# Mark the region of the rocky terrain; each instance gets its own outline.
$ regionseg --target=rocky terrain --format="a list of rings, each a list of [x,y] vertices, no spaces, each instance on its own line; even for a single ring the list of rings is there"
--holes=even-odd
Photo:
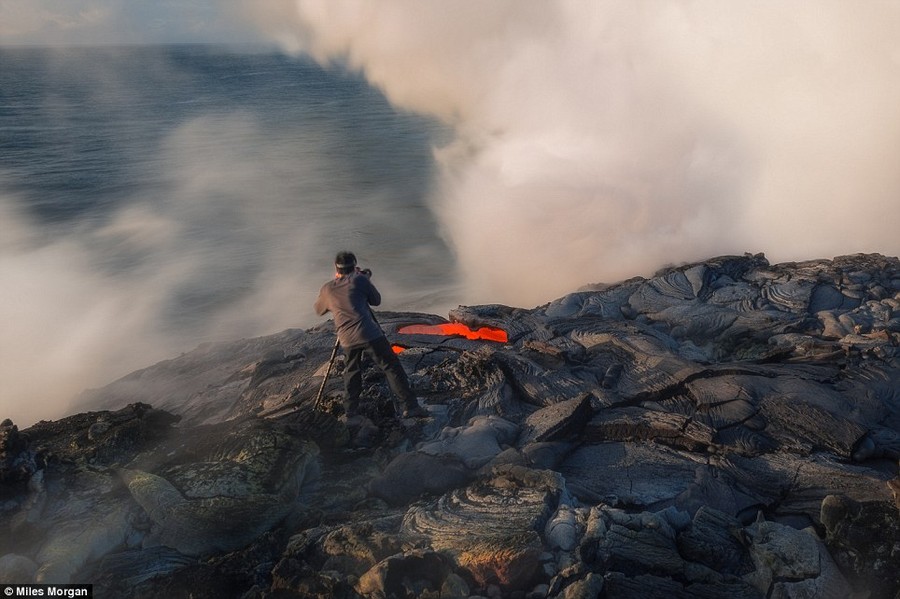
[[[900,260],[871,254],[771,266],[762,255],[744,255],[666,269],[654,276],[587,288],[531,310],[495,305],[460,307],[448,315],[451,322],[504,330],[506,343],[453,335],[401,333],[404,325],[447,323],[439,315],[377,313],[431,417],[400,421],[392,418],[391,397],[379,372],[366,374],[366,419],[340,419],[340,359],[318,410],[313,405],[335,340],[330,323],[262,338],[210,345],[139,371],[82,398],[94,410],[21,430],[8,420],[0,424],[0,581],[92,582],[97,597],[316,597],[809,598],[900,598]]]

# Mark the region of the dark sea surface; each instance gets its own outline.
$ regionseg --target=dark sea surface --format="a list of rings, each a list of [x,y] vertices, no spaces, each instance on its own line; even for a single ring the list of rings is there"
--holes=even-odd
[[[73,225],[107,216],[111,210],[137,200],[164,201],[170,176],[160,154],[168,136],[195,120],[239,114],[254,121],[254,131],[213,131],[205,142],[212,145],[231,144],[236,158],[258,168],[258,176],[285,178],[283,188],[296,194],[297,218],[313,207],[336,220],[321,224],[341,242],[353,243],[353,236],[338,232],[367,229],[365,220],[352,220],[343,227],[338,212],[354,216],[369,209],[363,200],[383,193],[385,204],[370,209],[396,209],[397,227],[382,225],[369,233],[395,253],[409,243],[401,231],[419,241],[436,233],[424,203],[432,167],[430,136],[440,130],[423,118],[395,112],[379,92],[362,80],[337,69],[327,71],[312,63],[274,53],[257,53],[207,46],[164,46],[124,48],[0,49],[0,164],[4,194],[13,193],[40,224]],[[264,162],[274,150],[283,156],[285,170],[274,170]],[[309,158],[317,165],[328,159],[332,170],[307,172],[303,163]],[[195,147],[199,153],[215,148]],[[415,223],[417,232],[404,225]]]
[[[133,354],[109,374],[191,348],[204,341],[272,333],[290,326],[306,327],[319,322],[310,309],[318,288],[332,273],[331,260],[338,249],[355,250],[362,265],[372,268],[388,309],[418,309],[454,305],[453,260],[428,206],[435,169],[432,149],[448,137],[447,130],[423,117],[395,111],[378,91],[354,74],[272,52],[207,46],[157,46],[65,49],[0,48],[0,266],[8,285],[0,309],[0,319],[17,325],[1,346],[5,358],[17,352],[18,334],[37,353],[67,345],[69,355]],[[20,401],[21,387],[14,385],[2,402]],[[114,304],[85,325],[80,316]],[[116,349],[124,333],[130,346]]]

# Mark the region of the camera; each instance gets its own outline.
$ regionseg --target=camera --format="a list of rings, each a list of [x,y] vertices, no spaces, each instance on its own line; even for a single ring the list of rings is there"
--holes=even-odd
[[[361,274],[368,276],[366,277],[371,277],[372,275],[372,270],[368,268],[363,269],[357,268],[357,272]]]

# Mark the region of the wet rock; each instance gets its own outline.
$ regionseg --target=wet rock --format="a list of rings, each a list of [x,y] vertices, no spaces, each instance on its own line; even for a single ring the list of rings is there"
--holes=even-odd
[[[108,514],[101,511],[76,523],[62,524],[52,535],[37,554],[36,561],[40,566],[35,575],[35,582],[45,584],[65,584],[71,582],[75,574],[91,561],[99,559],[113,550],[124,545],[128,533],[125,508],[113,509]]]
[[[20,434],[16,425],[10,419],[5,419],[0,425],[0,484],[9,484],[27,481],[38,467],[34,459],[34,454],[29,452],[27,439]]]
[[[315,395],[319,383],[311,378],[318,366],[317,359],[327,363],[334,340],[333,332],[323,328],[308,335],[302,331],[290,330],[266,338],[246,339],[222,343],[206,343],[181,356],[132,373],[101,389],[84,392],[82,400],[97,409],[114,409],[125,403],[142,402],[181,416],[186,425],[210,424],[248,413],[247,407],[252,406],[254,413],[272,393],[284,398],[290,391],[293,385],[281,386],[289,377],[284,374],[300,374],[308,381],[299,392]],[[289,367],[278,373],[267,368],[277,354],[289,362]],[[258,386],[248,393],[252,380]],[[270,370],[267,376],[262,376],[262,370]],[[242,400],[251,405],[242,405]]]
[[[821,521],[826,531],[825,543],[842,572],[847,573],[853,586],[858,589],[867,589],[873,598],[891,598],[900,585],[900,517],[896,506],[888,502],[859,502],[841,495],[829,495],[821,502]]]
[[[629,577],[619,572],[611,572],[604,577],[604,584],[605,596],[609,599],[661,599],[682,598],[686,599],[690,596],[685,592],[682,584],[669,578],[656,576],[649,574],[644,574],[633,577]]]
[[[303,561],[288,557],[280,560],[271,571],[272,578],[270,588],[277,597],[279,593],[286,595],[295,593],[310,597],[318,597],[347,596],[353,585],[344,584],[343,594],[337,591],[341,583],[327,573],[319,571]]]
[[[694,478],[694,473],[699,464],[688,454],[682,454],[664,447],[629,442],[625,443],[605,443],[597,445],[585,445],[575,450],[560,466],[560,471],[565,478],[569,489],[581,500],[588,503],[604,502],[614,505],[648,508],[661,503],[671,502],[688,487]]]
[[[523,411],[505,374],[495,358],[496,350],[492,347],[481,347],[471,351],[465,351],[460,355],[451,357],[435,366],[426,369],[425,376],[429,382],[430,391],[441,396],[449,396],[462,399],[466,404],[462,409],[462,416],[466,421],[476,415],[498,415],[502,417],[522,415]]]
[[[487,463],[502,451],[503,447],[512,444],[519,435],[519,425],[496,416],[479,416],[469,421],[465,426],[443,429],[436,441],[423,443],[417,448],[419,452],[434,456],[449,455],[454,456],[468,468],[475,469]]]
[[[746,528],[750,543],[749,552],[757,569],[743,578],[767,596],[788,597],[848,597],[852,589],[835,564],[822,543],[812,532],[797,530],[777,523],[761,520]]]
[[[680,554],[690,561],[704,565],[713,570],[722,574],[741,577],[755,570],[747,546],[742,537],[743,533],[741,524],[738,520],[717,510],[701,506],[694,516],[690,528],[677,536],[677,543]]]
[[[868,432],[866,427],[850,419],[847,408],[833,411],[811,402],[806,398],[814,398],[819,402],[833,394],[828,390],[807,388],[795,391],[784,390],[777,395],[769,395],[760,402],[761,413],[771,425],[767,427],[767,433],[784,443],[806,444],[813,448],[822,447],[830,449],[840,456],[849,458]]]
[[[325,534],[316,544],[322,561],[320,568],[324,570],[335,570],[360,576],[380,562],[401,551],[401,545],[396,536],[378,526],[366,522],[353,525],[341,526]]]
[[[153,527],[145,542],[146,547],[159,544],[174,548],[188,556],[234,550],[244,546],[279,522],[290,513],[302,490],[318,477],[318,448],[314,444],[300,440],[284,431],[269,427],[251,424],[228,433],[217,442],[203,449],[207,460],[214,457],[215,461],[201,461],[174,465],[162,471],[162,475],[135,469],[121,469],[121,475],[135,501],[142,507],[153,523]]]
[[[676,540],[676,532],[664,518],[656,515],[632,515],[617,511],[610,511],[607,531],[598,542],[597,554],[608,569],[630,575],[634,575],[646,572],[673,577],[679,577],[685,569],[685,563],[678,550]]]
[[[622,441],[652,441],[701,453],[714,444],[715,429],[698,422],[688,416],[657,410],[653,410],[636,407],[624,407],[601,410],[587,425],[584,432],[584,439],[595,442]]]
[[[574,582],[565,587],[563,591],[554,596],[558,599],[589,599],[600,596],[600,594],[603,590],[604,582],[603,577],[590,571],[585,577]]]
[[[475,582],[476,587],[483,588],[494,585],[507,592],[525,589],[531,584],[538,569],[538,557],[541,551],[540,544],[536,536],[528,534],[518,534],[501,538],[476,538],[466,546],[461,548],[456,558],[459,565]]]
[[[688,597],[699,599],[717,599],[721,598],[738,599],[763,599],[764,596],[759,591],[749,584],[740,580],[729,580],[713,583],[696,583],[685,586],[685,592]]]
[[[409,503],[424,494],[438,494],[462,485],[470,480],[476,474],[464,465],[458,458],[451,456],[436,456],[420,452],[412,452],[399,455],[387,466],[382,474],[370,482],[369,490],[372,495],[383,499],[392,505],[401,505]]]
[[[877,470],[847,463],[825,453],[817,453],[802,457],[788,453],[776,453],[751,459],[733,455],[717,463],[720,468],[718,474],[728,480],[732,489],[741,490],[739,495],[735,492],[736,506],[744,505],[734,516],[744,515],[759,508],[796,517],[802,515],[800,526],[818,525],[821,501],[831,492],[839,492],[859,501],[889,501],[889,490],[885,483],[889,475]]]
[[[536,469],[542,469],[557,470],[562,461],[572,452],[575,446],[574,442],[545,442],[541,443],[530,443],[523,448],[521,453],[526,465]]]
[[[518,440],[518,444],[521,448],[530,443],[546,442],[579,437],[592,412],[590,394],[585,394],[573,399],[563,401],[538,410],[528,416],[525,420],[522,433]]]
[[[496,584],[507,590],[524,589],[534,576],[542,549],[540,532],[556,506],[563,489],[562,479],[553,474],[514,466],[497,468],[493,477],[448,494],[424,506],[411,508],[404,518],[402,530],[408,537],[424,539],[433,549],[451,554],[480,587]]]
[[[298,409],[278,419],[290,434],[296,437],[309,440],[313,442],[324,451],[337,450],[347,445],[351,440],[349,427],[327,412],[308,409]]]
[[[556,550],[571,551],[577,546],[579,539],[579,525],[577,517],[573,509],[567,505],[561,505],[557,511],[550,519],[545,527],[544,536],[546,545],[551,549]]]
[[[27,447],[20,449],[38,469],[31,473],[26,484],[5,485],[3,490],[8,499],[6,506],[13,511],[4,524],[9,533],[5,549],[25,555],[38,565],[34,580],[47,583],[65,583],[71,581],[78,571],[134,538],[132,523],[133,507],[122,501],[116,492],[120,485],[110,465],[127,462],[141,452],[156,446],[170,435],[172,426],[179,418],[142,404],[132,404],[114,412],[86,413],[55,421],[43,421],[21,433],[20,440],[27,442]],[[100,430],[95,426],[99,421],[106,425]]]
[[[22,584],[34,582],[35,577],[38,567],[36,563],[30,559],[24,556],[13,554],[7,554],[0,557],[0,584],[4,584],[17,583]]]
[[[451,565],[442,554],[432,551],[413,551],[408,553],[392,556],[380,562],[360,577],[357,589],[362,595],[382,597],[419,597],[427,592],[440,593],[451,571]]]
[[[444,581],[440,591],[440,597],[450,599],[463,599],[470,597],[470,587],[462,577],[452,572],[450,572]]]
[[[558,368],[555,363],[543,364],[518,353],[498,352],[494,358],[501,367],[507,378],[511,381],[520,401],[532,406],[542,407],[554,405],[578,396],[588,394],[596,385],[596,376],[585,377],[564,368]]]
[[[129,589],[151,580],[168,576],[186,568],[197,565],[197,560],[184,555],[173,549],[162,546],[148,549],[130,548],[112,551],[96,562],[93,567],[84,570],[80,577],[95,581],[97,593],[104,592],[109,595],[127,593]]]

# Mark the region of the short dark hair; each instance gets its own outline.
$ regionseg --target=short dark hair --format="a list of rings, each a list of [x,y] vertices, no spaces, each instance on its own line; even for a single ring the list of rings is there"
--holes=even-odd
[[[341,251],[336,255],[335,264],[336,269],[339,274],[350,274],[355,270],[357,263],[355,255],[351,252],[345,251]]]

